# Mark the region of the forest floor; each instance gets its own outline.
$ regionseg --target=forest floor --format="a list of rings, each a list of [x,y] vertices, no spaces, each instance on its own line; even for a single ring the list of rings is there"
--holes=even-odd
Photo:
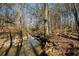
[[[59,56],[57,55],[62,56],[63,55],[64,56],[66,55],[71,56],[75,55],[73,56],[78,55],[79,55],[79,40],[76,35],[77,34],[57,34],[59,35],[55,35],[50,38],[48,43],[46,43],[47,52],[46,52],[48,55]],[[53,44],[52,45],[52,43],[53,43]]]
[[[73,56],[77,55],[76,56],[78,55],[79,57],[79,39],[78,39],[76,34],[75,33],[73,34],[56,34],[58,35],[53,34],[49,37],[48,42],[46,42],[44,49],[45,49],[45,53],[50,56],[66,56],[64,55]],[[16,55],[25,56],[35,56],[36,54],[36,56],[40,55],[40,54],[42,51],[41,47],[39,42],[37,40],[37,45],[36,43],[35,47],[30,48],[28,45],[27,40],[23,40],[22,47],[21,48],[18,46],[16,46],[12,45],[11,47],[7,46],[5,47],[4,45],[1,49],[0,47],[0,55],[4,56],[2,55],[7,56],[18,56]]]

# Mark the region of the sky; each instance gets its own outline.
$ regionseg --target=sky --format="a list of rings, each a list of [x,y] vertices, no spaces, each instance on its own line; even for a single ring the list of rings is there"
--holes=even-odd
[[[14,7],[14,10],[12,8],[9,8],[5,6],[2,6],[2,8],[0,8],[0,15],[5,15],[5,14],[9,16],[11,16],[14,13],[14,10],[16,10],[17,12],[21,13],[21,12],[24,12],[22,14],[24,16],[24,18],[27,24],[29,24],[30,23],[30,25],[36,25],[34,24],[35,22],[34,20],[35,20],[35,14],[34,14],[34,11],[31,11],[31,9],[28,8],[27,4],[24,5],[22,6],[21,4],[16,4],[17,6]],[[28,4],[29,5],[32,7],[35,8],[35,4]],[[30,20],[32,20],[32,22],[30,23]],[[15,9],[15,7],[18,9]],[[20,7],[19,6],[20,6]],[[19,7],[19,8],[18,7]],[[19,10],[20,9],[20,10]],[[30,15],[31,15],[31,16]]]
[[[34,17],[36,16],[35,11],[36,4],[34,3],[25,4],[23,5],[16,3],[15,5],[17,6],[10,8],[9,8],[6,6],[2,6],[0,9],[0,14],[5,15],[5,14],[9,16],[11,16],[14,12],[15,11],[19,12],[20,14],[24,16],[24,19],[26,24],[30,24],[32,28],[33,24],[35,26],[36,23],[35,23],[37,19]],[[54,6],[50,6],[52,5],[50,4],[49,3],[49,8],[52,8],[50,7],[55,8],[56,8],[56,4],[54,4],[56,3],[52,4]],[[60,18],[63,19],[64,19],[64,17]],[[60,5],[63,6],[63,4]],[[59,7],[61,6],[59,5],[58,5]],[[32,23],[31,21],[32,19]],[[29,6],[30,6],[30,7],[29,8]]]

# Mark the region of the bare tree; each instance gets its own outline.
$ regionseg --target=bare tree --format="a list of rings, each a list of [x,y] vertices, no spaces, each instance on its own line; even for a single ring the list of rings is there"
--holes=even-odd
[[[44,34],[45,36],[49,34],[48,25],[48,4],[46,2],[44,5],[44,11],[45,15],[43,16],[45,16],[44,21],[44,32],[45,30]]]

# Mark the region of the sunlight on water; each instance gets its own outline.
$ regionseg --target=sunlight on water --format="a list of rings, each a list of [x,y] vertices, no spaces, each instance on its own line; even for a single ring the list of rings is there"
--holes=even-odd
[[[27,43],[30,48],[33,46],[33,48],[36,44],[36,42],[35,38],[30,35],[28,35]]]

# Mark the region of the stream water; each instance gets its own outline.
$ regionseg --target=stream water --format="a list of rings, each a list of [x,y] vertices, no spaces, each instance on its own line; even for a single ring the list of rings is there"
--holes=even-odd
[[[32,55],[39,54],[35,51],[37,51],[36,47],[37,45],[40,46],[38,41],[37,41],[35,37],[34,37],[29,34],[28,33],[27,37],[23,37],[22,48],[20,52],[22,52],[19,54],[23,55],[22,54],[24,55],[24,53],[27,55]],[[8,53],[8,55],[14,55],[16,52],[18,44],[18,40],[17,42],[16,39],[12,39],[12,46]],[[9,47],[11,42],[9,38],[5,43],[3,42],[6,40],[4,39],[5,40],[1,39],[0,42],[0,46],[4,43],[5,47],[7,47],[5,48]],[[30,51],[28,50],[31,49]],[[0,52],[1,54],[1,50]],[[20,39],[19,38],[19,40],[20,40]],[[13,48],[13,46],[14,46],[14,47]],[[24,50],[25,50],[25,51],[24,52]]]

